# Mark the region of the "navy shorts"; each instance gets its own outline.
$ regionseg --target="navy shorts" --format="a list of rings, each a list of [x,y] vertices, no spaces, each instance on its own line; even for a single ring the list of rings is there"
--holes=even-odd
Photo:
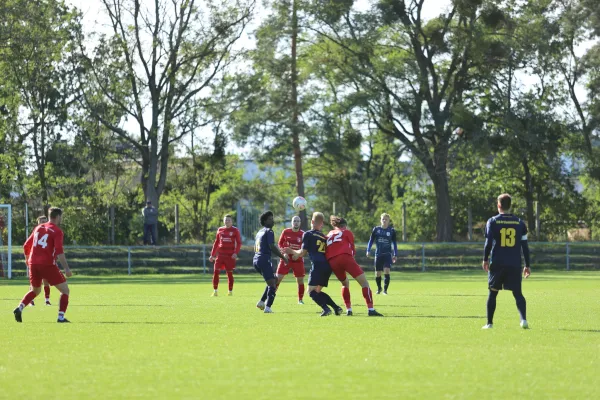
[[[272,264],[270,259],[266,260],[257,259],[253,260],[253,265],[256,271],[260,273],[263,277],[265,281],[272,280],[270,279],[275,279],[275,275],[274,273]]]
[[[318,286],[327,287],[329,279],[332,273],[330,265],[326,262],[319,262],[317,263],[312,263],[312,267],[309,274],[308,286]]]
[[[490,268],[488,276],[488,283],[490,289],[502,290],[521,291],[522,278],[521,269],[520,267],[498,265],[500,266],[490,265]]]
[[[375,270],[378,271],[383,271],[385,267],[386,268],[391,268],[392,262],[392,254],[387,253],[389,254],[380,255],[375,257]]]

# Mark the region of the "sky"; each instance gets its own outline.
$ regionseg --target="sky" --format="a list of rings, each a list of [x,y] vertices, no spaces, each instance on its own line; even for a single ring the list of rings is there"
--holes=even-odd
[[[111,33],[111,28],[108,26],[109,20],[101,0],[66,0],[67,3],[80,9],[84,15],[83,19],[83,23],[86,33]],[[254,47],[254,40],[252,36],[252,31],[269,15],[269,10],[263,6],[262,0],[258,0],[253,21],[237,43],[236,42],[237,49]],[[423,15],[426,20],[436,16],[445,11],[449,10],[451,4],[451,0],[425,0],[423,11]],[[355,0],[355,7],[359,10],[366,10],[373,1],[367,0]],[[212,133],[210,128],[205,128],[196,135],[197,138],[206,140],[212,137]],[[535,84],[536,80],[530,77],[525,74],[521,74],[519,78],[526,87]],[[231,144],[228,147],[228,151],[242,155],[242,157],[247,150]],[[124,127],[132,131],[136,131],[135,125],[130,122],[125,122]],[[587,47],[591,46],[591,42],[581,45],[578,51],[583,52]],[[143,0],[142,3],[146,4],[152,8],[155,0]],[[578,89],[579,95],[584,96],[585,92],[582,87]],[[88,48],[94,47],[91,43]],[[185,140],[189,143],[189,138]]]

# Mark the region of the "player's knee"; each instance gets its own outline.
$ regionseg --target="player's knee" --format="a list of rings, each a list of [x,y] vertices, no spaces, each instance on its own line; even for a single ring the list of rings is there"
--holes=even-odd
[[[36,296],[40,294],[41,292],[41,287],[32,287],[32,291],[36,294]]]

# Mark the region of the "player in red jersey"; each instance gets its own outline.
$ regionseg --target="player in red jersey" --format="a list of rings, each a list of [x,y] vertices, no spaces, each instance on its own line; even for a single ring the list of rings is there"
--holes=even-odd
[[[214,262],[213,283],[214,292],[211,296],[218,296],[219,275],[221,270],[225,269],[227,274],[229,287],[228,296],[231,296],[234,283],[233,271],[236,265],[236,261],[241,248],[241,238],[239,230],[233,226],[232,215],[225,215],[224,222],[225,226],[218,228],[215,241],[211,253],[209,261]]]
[[[50,299],[50,286],[48,282],[44,279],[43,281],[45,298],[45,303],[47,306],[51,306]],[[37,217],[37,225],[40,225],[48,222],[48,218],[44,215]],[[35,306],[35,304],[33,299],[29,305],[31,306]],[[32,290],[32,286],[30,286],[30,290]]]
[[[346,220],[340,217],[331,215],[330,219],[330,223],[334,229],[328,233],[326,256],[333,272],[342,284],[342,294],[347,310],[347,315],[352,316],[352,310],[350,296],[348,273],[361,285],[363,296],[367,304],[369,316],[383,316],[374,309],[373,304],[372,292],[364,272],[354,259],[355,252],[354,237],[351,231],[347,229],[347,225]]]
[[[276,272],[277,280],[277,288],[287,274],[292,270],[298,285],[298,304],[303,304],[303,298],[305,289],[304,282],[305,270],[303,258],[296,260],[290,259],[287,265],[281,259]],[[291,228],[284,229],[279,239],[278,246],[283,252],[283,249],[289,248],[296,251],[301,249],[302,241],[302,237],[305,232],[300,229],[301,221],[299,216],[294,216],[291,221]]]
[[[41,291],[41,285],[43,280],[56,287],[61,293],[59,304],[58,323],[70,322],[64,316],[68,306],[69,298],[69,288],[65,276],[71,277],[72,275],[65,256],[63,246],[63,233],[59,226],[62,220],[62,209],[52,207],[49,211],[50,222],[39,225],[35,228],[23,247],[27,265],[29,266],[29,274],[31,289],[24,297],[19,306],[13,311],[16,322],[22,322],[22,312],[25,306],[31,302]],[[57,258],[64,269],[66,275],[63,275],[56,264]]]

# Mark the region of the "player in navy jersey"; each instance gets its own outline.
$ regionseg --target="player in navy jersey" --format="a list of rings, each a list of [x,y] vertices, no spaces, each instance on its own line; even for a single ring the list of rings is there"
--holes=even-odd
[[[273,271],[271,260],[272,253],[283,259],[287,265],[288,259],[287,255],[283,254],[275,244],[274,233],[272,229],[274,225],[274,217],[272,211],[267,211],[260,216],[260,223],[263,228],[257,233],[255,241],[255,254],[253,260],[253,266],[263,277],[267,285],[260,301],[257,303],[256,307],[262,310],[266,313],[272,313],[271,307],[275,299],[276,293],[277,279]]]
[[[493,318],[496,306],[496,298],[500,289],[511,290],[515,299],[521,320],[520,326],[525,330],[529,327],[526,317],[526,301],[521,290],[522,282],[521,267],[522,261],[521,254],[522,252],[526,263],[522,273],[526,279],[530,274],[530,256],[527,238],[527,228],[524,222],[510,213],[512,198],[507,194],[503,194],[498,197],[498,209],[499,215],[493,217],[488,220],[486,226],[486,239],[482,267],[488,273],[489,293],[487,304],[487,323],[482,329],[489,329],[493,327]]]
[[[369,257],[371,248],[374,242],[376,247],[375,254],[375,261],[376,281],[378,289],[376,293],[380,295],[382,291],[381,280],[382,271],[385,275],[383,294],[387,296],[387,292],[390,282],[390,276],[391,264],[396,262],[397,252],[396,232],[390,225],[391,218],[386,212],[381,215],[381,225],[373,228],[368,244],[367,249],[366,256]]]
[[[328,282],[332,272],[325,256],[327,238],[321,231],[324,224],[324,215],[319,212],[315,212],[312,217],[311,224],[312,229],[304,233],[302,239],[302,244],[300,250],[295,250],[288,247],[283,251],[292,256],[292,260],[296,260],[309,254],[312,266],[309,276],[308,289],[308,293],[311,298],[316,303],[323,309],[321,316],[327,316],[332,314],[332,307],[336,315],[342,315],[343,309],[336,304],[327,293],[323,292],[322,289],[328,286]]]

